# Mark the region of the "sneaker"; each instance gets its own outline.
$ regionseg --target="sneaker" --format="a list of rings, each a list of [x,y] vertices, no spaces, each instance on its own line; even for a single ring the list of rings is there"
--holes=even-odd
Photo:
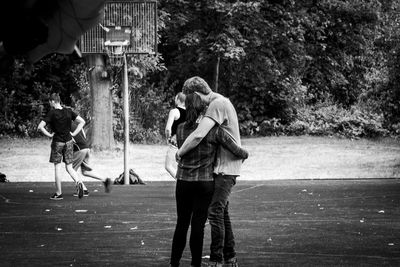
[[[79,182],[78,185],[78,197],[80,200],[83,196],[84,192],[82,182]]]
[[[105,191],[106,193],[110,193],[111,191],[112,182],[111,178],[107,178],[103,183],[105,187]]]
[[[88,197],[89,195],[89,191],[87,190],[83,190],[83,195],[84,197]],[[73,195],[74,197],[78,197],[78,189]]]
[[[59,194],[55,193],[49,198],[52,200],[62,200],[63,198],[62,194],[58,195]]]
[[[224,261],[224,265],[222,266],[227,267],[238,267],[237,258],[235,257],[232,258]]]

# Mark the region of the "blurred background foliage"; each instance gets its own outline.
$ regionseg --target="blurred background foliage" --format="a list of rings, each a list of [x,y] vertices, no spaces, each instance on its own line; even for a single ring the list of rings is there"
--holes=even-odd
[[[269,0],[250,1],[216,0],[189,1],[185,0],[159,0],[159,54],[155,56],[144,56],[132,58],[130,64],[131,118],[131,140],[140,143],[161,143],[168,112],[173,106],[173,98],[187,78],[197,75],[206,79],[214,90],[230,98],[237,109],[240,122],[241,134],[245,136],[272,135],[335,135],[353,138],[400,135],[400,2],[392,0],[306,0],[302,1],[288,0],[279,1]],[[86,66],[84,60],[72,55],[52,55],[29,67],[20,59],[15,60],[8,73],[0,78],[0,135],[37,136],[36,128],[41,118],[48,110],[47,98],[50,92],[55,91],[60,93],[64,104],[72,107],[90,122],[90,91],[87,72],[90,66]],[[109,67],[108,71],[113,82],[114,120],[114,134],[117,139],[122,139],[122,128],[121,69]]]

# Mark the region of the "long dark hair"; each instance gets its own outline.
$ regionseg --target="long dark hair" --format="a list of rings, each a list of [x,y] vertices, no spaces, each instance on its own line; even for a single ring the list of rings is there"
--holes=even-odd
[[[196,122],[198,118],[204,111],[206,106],[202,100],[200,96],[195,93],[191,93],[191,94],[186,95],[185,103],[186,111],[186,127],[190,128],[194,126],[195,126]]]

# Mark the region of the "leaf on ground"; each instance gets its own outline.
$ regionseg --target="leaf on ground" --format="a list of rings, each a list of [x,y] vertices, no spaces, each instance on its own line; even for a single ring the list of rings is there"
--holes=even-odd
[[[75,212],[80,213],[85,213],[89,210],[75,210]]]

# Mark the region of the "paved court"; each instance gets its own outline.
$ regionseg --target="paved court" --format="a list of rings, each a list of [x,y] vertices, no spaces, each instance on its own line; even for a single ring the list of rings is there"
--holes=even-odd
[[[240,266],[400,266],[400,179],[369,179],[365,180],[291,180],[269,181],[240,181],[234,188],[231,199],[231,210]],[[1,257],[0,266],[167,266],[175,223],[174,182],[150,182],[146,185],[114,186],[111,194],[104,193],[100,183],[87,183],[91,193],[89,197],[80,200],[72,196],[74,189],[73,183],[64,183],[64,200],[54,201],[48,199],[55,189],[53,183],[0,183],[0,241]],[[208,248],[210,241],[210,228],[207,224],[205,233],[204,262],[207,262]],[[189,266],[190,258],[187,247],[181,266]]]

